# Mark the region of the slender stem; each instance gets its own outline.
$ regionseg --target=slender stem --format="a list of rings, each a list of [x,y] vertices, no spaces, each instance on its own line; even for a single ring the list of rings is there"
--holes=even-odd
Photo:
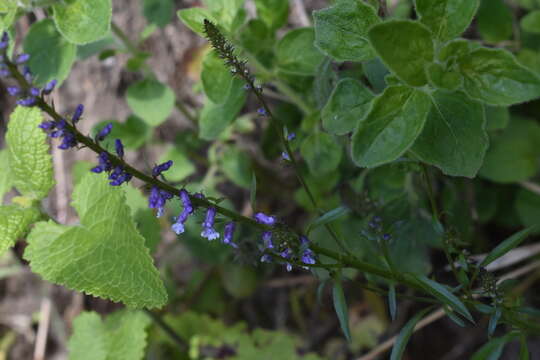
[[[380,5],[379,12],[381,17],[386,17],[388,14],[387,0],[379,0]]]
[[[125,46],[128,51],[134,55],[136,55],[140,53],[140,52],[136,44],[130,40],[128,36],[123,32],[121,28],[117,26],[114,22],[111,22],[111,28],[113,32],[122,42]]]
[[[434,220],[438,221],[440,220],[439,215],[439,213],[434,195],[434,192],[432,186],[431,179],[429,173],[429,171],[426,165],[422,163],[422,168],[428,194],[432,210],[432,215]]]
[[[175,342],[182,351],[186,351],[188,348],[188,344],[176,333],[174,329],[173,329],[157,314],[147,309],[143,309],[143,312],[147,314],[171,339]]]
[[[187,108],[181,101],[177,100],[175,103],[176,108],[190,121],[192,125],[197,126],[197,121],[196,117],[191,114],[191,113]]]

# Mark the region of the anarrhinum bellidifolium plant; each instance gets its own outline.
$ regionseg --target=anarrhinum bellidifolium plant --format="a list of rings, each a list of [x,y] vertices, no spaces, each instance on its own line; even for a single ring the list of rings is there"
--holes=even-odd
[[[498,324],[504,324],[505,335],[491,339],[477,354],[478,358],[495,355],[509,341],[540,330],[537,312],[509,293],[492,272],[494,262],[509,252],[538,230],[538,219],[531,219],[524,207],[540,215],[540,206],[522,193],[516,209],[525,228],[506,239],[480,260],[466,251],[474,239],[469,211],[460,193],[474,191],[483,206],[476,216],[483,225],[496,218],[496,201],[485,189],[486,180],[465,181],[451,177],[475,178],[478,174],[492,183],[522,183],[538,174],[540,128],[536,121],[521,117],[509,118],[508,107],[540,98],[538,48],[522,50],[516,42],[519,60],[502,45],[510,36],[492,29],[488,1],[470,0],[416,0],[414,21],[407,1],[392,9],[375,1],[341,0],[313,13],[313,26],[290,30],[278,40],[275,32],[287,23],[288,1],[255,0],[256,17],[250,19],[242,1],[206,0],[205,7],[180,10],[177,15],[191,29],[208,39],[211,48],[202,59],[201,86],[207,100],[195,116],[151,73],[146,54],[113,23],[112,30],[131,57],[127,68],[144,74],[145,78],[127,88],[127,102],[136,116],[124,124],[102,123],[91,136],[81,133],[76,125],[84,119],[84,105],[78,105],[71,114],[59,114],[50,100],[51,92],[67,78],[78,51],[82,54],[110,33],[112,9],[111,0],[2,3],[1,74],[9,83],[5,90],[18,99],[6,135],[7,149],[0,153],[3,174],[0,178],[1,195],[13,187],[21,194],[0,209],[0,249],[3,253],[22,237],[29,242],[24,254],[32,270],[53,283],[138,308],[161,308],[167,304],[167,292],[148,250],[150,246],[130,207],[131,182],[138,178],[147,194],[147,205],[157,217],[168,217],[167,205],[174,201],[181,204],[168,229],[183,238],[195,222],[197,235],[208,241],[221,241],[250,263],[263,262],[283,264],[287,270],[308,269],[324,283],[331,282],[334,308],[345,336],[352,341],[343,281],[360,277],[359,285],[387,297],[391,319],[397,315],[397,297],[412,298],[428,306],[405,324],[396,341],[390,358],[399,359],[416,325],[437,305],[459,326],[474,326],[483,314],[489,316],[488,337],[494,335]],[[298,182],[294,197],[274,191],[280,203],[298,204],[311,219],[307,228],[283,220],[279,207],[247,217],[220,203],[224,199],[193,190],[167,179],[176,162],[166,158],[145,173],[125,161],[124,139],[114,134],[130,134],[130,148],[136,148],[147,140],[146,129],[162,124],[175,106],[197,125],[199,138],[218,145],[209,152],[223,151],[219,167],[234,184],[250,189],[251,205],[271,182],[251,175],[250,158],[230,144],[231,132],[245,132],[237,117],[250,95],[257,104],[254,117],[267,124],[260,148],[266,158],[281,157],[280,167],[293,172]],[[103,321],[94,313],[83,314],[76,322],[70,349],[73,358],[82,359],[93,339],[100,353],[93,359],[120,358],[139,359],[144,355],[146,318],[133,311],[121,311]],[[95,152],[97,161],[73,191],[73,205],[81,221],[77,226],[61,225],[41,210],[40,203],[55,184],[46,137],[57,139],[59,149],[83,149]],[[52,17],[34,23],[24,39],[22,52],[15,49],[13,25],[22,12],[43,6]],[[441,271],[431,271],[426,253],[430,247],[442,248],[455,279],[446,285],[436,280]],[[152,27],[163,26],[170,22],[171,2],[157,4],[144,0],[144,12]],[[521,28],[532,34],[540,32],[538,9],[522,19]],[[476,14],[482,42],[458,38],[470,25]],[[147,313],[179,344],[178,336],[153,313]],[[248,227],[256,236],[237,235]],[[101,57],[114,56],[115,50],[104,50]],[[85,338],[84,333],[93,333],[95,339]]]

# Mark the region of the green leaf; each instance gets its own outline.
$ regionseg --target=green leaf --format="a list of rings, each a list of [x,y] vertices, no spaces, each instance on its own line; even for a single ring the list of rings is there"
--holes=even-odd
[[[363,61],[373,59],[375,54],[367,38],[367,32],[371,26],[381,21],[373,7],[361,1],[349,0],[339,0],[331,7],[313,12],[315,31],[315,45],[322,51],[337,61]]]
[[[6,250],[12,247],[18,239],[24,236],[27,232],[30,225],[39,219],[40,213],[38,209],[33,207],[29,208],[24,208],[17,205],[9,205],[7,206],[0,206],[0,256],[4,254]]]
[[[396,296],[395,285],[390,283],[389,287],[388,296],[388,300],[390,316],[392,321],[395,321],[397,312],[397,305]]]
[[[130,208],[126,204],[123,188],[109,186],[106,174],[88,174],[75,188],[73,205],[80,217],[81,224],[77,226],[65,226],[57,225],[50,221],[37,223],[28,237],[29,246],[25,249],[24,258],[29,261],[32,271],[42,276],[45,280],[96,296],[112,300],[116,302],[120,301],[128,306],[136,308],[146,307],[151,308],[161,307],[166,303],[167,293],[141,236],[138,232],[133,221]]]
[[[336,313],[342,330],[347,340],[351,342],[351,336],[349,327],[348,310],[345,297],[340,279],[335,279],[333,283],[333,287],[332,291],[334,308]]]
[[[209,51],[205,57],[202,64],[201,79],[204,91],[208,98],[215,104],[223,104],[229,96],[234,79],[230,72],[229,68],[224,63],[223,59],[220,58],[215,51]]]
[[[415,3],[417,12],[420,18],[420,21],[430,29],[438,40],[443,42],[455,38],[464,32],[470,24],[479,5],[479,0],[416,0]]]
[[[486,129],[489,131],[505,129],[508,125],[510,120],[510,113],[508,107],[502,107],[485,105],[486,125]]]
[[[447,42],[443,47],[439,49],[437,54],[437,58],[440,62],[451,63],[451,64],[455,62],[455,59],[468,55],[474,48],[474,43],[470,41],[463,39],[455,39],[455,40]]]
[[[438,63],[430,63],[427,68],[427,73],[429,82],[433,87],[449,91],[455,91],[460,88],[463,84],[463,78],[461,74],[455,70],[451,70],[447,69],[442,65]]]
[[[371,44],[376,51],[380,56],[382,60],[395,75],[403,81],[412,86],[421,86],[427,84],[427,79],[425,71],[426,66],[433,61],[434,55],[434,44],[431,33],[428,28],[417,22],[402,20],[397,21],[389,21],[373,26],[369,31],[368,36]]]
[[[406,346],[410,338],[414,331],[414,329],[418,322],[426,315],[430,308],[427,308],[417,314],[407,322],[400,332],[395,342],[390,356],[390,360],[400,360],[404,352]]]
[[[540,229],[540,225],[537,224],[522,230],[514,234],[506,239],[490,252],[484,259],[481,263],[480,266],[484,267],[501,257],[511,250],[518,246],[532,233]]]
[[[540,33],[540,10],[536,10],[529,13],[522,18],[520,22],[521,28],[525,31],[532,33],[536,33],[536,34]]]
[[[175,96],[173,92],[169,87],[154,79],[144,79],[134,84],[130,85],[127,91],[127,102],[132,111],[146,122],[150,126],[157,126],[164,122],[169,117],[173,110],[175,105]]]
[[[459,59],[459,64],[460,70],[464,77],[464,87],[467,93],[470,97],[492,105],[507,106],[531,100],[540,96],[540,79],[538,75],[518,63],[513,55],[506,50],[498,49],[479,48],[473,51],[468,55],[464,56]]]
[[[343,217],[347,215],[352,211],[350,209],[344,206],[340,206],[325,213],[311,222],[308,226],[306,230],[307,236],[314,229],[318,227],[332,222]]]
[[[491,337],[493,334],[497,326],[499,320],[502,314],[501,308],[496,306],[495,313],[490,316],[490,318],[488,326],[488,337]]]
[[[143,13],[145,17],[150,24],[154,24],[160,27],[164,27],[170,23],[172,16],[174,12],[175,5],[172,0],[143,0]]]
[[[110,134],[102,143],[105,148],[109,147],[114,148],[114,139],[121,139],[126,149],[137,149],[144,145],[149,140],[152,135],[152,128],[145,123],[142,119],[134,115],[130,115],[125,122],[113,121],[105,121],[97,123],[92,129],[91,133],[95,136],[106,124],[111,123],[114,125]]]
[[[251,159],[247,153],[236,147],[232,146],[227,146],[224,150],[220,157],[220,167],[224,174],[234,183],[239,186],[249,189],[252,181],[252,171]]]
[[[332,171],[338,167],[342,157],[342,148],[331,135],[323,132],[317,132],[312,134],[303,141],[300,149],[302,157],[305,159],[312,174],[318,176],[323,175]]]
[[[223,104],[215,104],[208,98],[201,112],[199,119],[199,138],[206,140],[214,140],[233,122],[244,105],[246,98],[246,91],[243,89],[244,83],[241,79],[235,78],[228,98]]]
[[[352,138],[352,147],[351,154],[354,162],[360,167],[374,167],[395,160],[408,150],[422,130],[431,106],[430,97],[423,92],[403,86],[390,86],[380,95],[374,101],[370,111],[364,119],[360,121]]]
[[[31,26],[24,40],[24,51],[30,55],[30,59],[28,65],[35,76],[35,84],[41,86],[54,79],[61,83],[68,75],[75,60],[77,52],[77,47],[73,44],[69,42],[58,33],[53,22],[50,18],[35,23]]]
[[[467,308],[462,302],[443,285],[437,282],[430,279],[423,275],[406,274],[406,276],[423,288],[426,292],[430,294],[460,314],[473,323],[474,323],[474,320]]]
[[[224,287],[230,295],[237,299],[245,298],[251,296],[256,291],[258,286],[257,275],[253,267],[230,264],[227,264],[221,272],[221,276]]]
[[[47,136],[38,126],[43,120],[40,110],[34,106],[30,108],[26,107],[18,106],[11,115],[6,136],[6,141],[8,146],[10,170],[13,181],[13,185],[25,196],[31,197],[35,199],[42,199],[46,197],[54,184],[52,161],[47,142]]]
[[[350,78],[346,78],[339,81],[332,93],[328,101],[322,110],[321,115],[323,126],[330,133],[338,135],[342,135],[352,131],[369,110],[372,100],[374,96],[370,90],[364,86],[357,80]]]
[[[423,130],[410,150],[424,162],[438,167],[447,175],[456,176],[475,177],[483,162],[484,157],[489,145],[489,140],[485,128],[484,107],[479,103],[471,100],[462,92],[450,93],[439,91],[432,94],[432,106]]]
[[[94,312],[84,312],[77,316],[73,323],[73,334],[69,340],[68,346],[69,354],[69,359],[78,360],[108,360],[125,359],[136,360],[143,359],[146,345],[146,329],[150,324],[150,319],[143,313],[138,311],[120,310],[106,317],[105,321],[102,321],[99,315]]]
[[[233,30],[234,24],[240,11],[244,4],[245,0],[203,0],[203,3],[217,19],[219,24],[226,27],[228,31],[234,32]]]
[[[495,360],[499,359],[506,344],[517,336],[517,332],[511,332],[501,337],[492,339],[484,345],[477,351],[472,355],[471,360]]]
[[[11,172],[9,169],[9,151],[6,149],[0,151],[0,169],[4,169],[4,171],[0,171],[0,206],[2,203],[2,201],[5,194],[10,191],[13,186],[13,178]]]
[[[287,21],[289,13],[289,0],[255,0],[255,4],[257,12],[258,17],[265,23],[272,32],[285,25]]]
[[[540,127],[537,122],[530,119],[514,117],[505,130],[497,134],[493,134],[490,147],[486,155],[483,166],[480,170],[480,175],[494,182],[507,183],[523,181],[528,179],[536,174],[538,170],[538,159],[540,156],[540,149],[538,145],[540,142]]]
[[[195,172],[195,167],[187,155],[180,148],[172,147],[159,158],[159,163],[162,163],[172,159],[173,165],[164,175],[168,181],[172,181],[176,182],[181,181]]]
[[[522,224],[526,226],[540,225],[540,195],[523,188],[518,190],[515,200],[515,206],[517,214]]]
[[[483,39],[488,42],[495,43],[510,39],[513,32],[513,21],[512,12],[508,5],[506,5],[504,0],[482,0],[477,16],[477,29]]]
[[[75,44],[84,44],[96,41],[104,37],[109,33],[112,14],[112,0],[72,0],[56,3],[53,7],[53,17],[56,25],[61,34],[69,41]]]
[[[182,22],[191,30],[202,36],[205,36],[204,25],[204,20],[207,19],[217,25],[217,19],[211,14],[209,10],[204,8],[198,7],[191,7],[193,8],[183,9],[178,11],[177,15]]]
[[[318,67],[324,59],[324,55],[313,45],[315,34],[313,28],[300,28],[288,32],[278,43],[275,50],[279,70],[286,73],[306,76],[315,75]]]
[[[519,360],[529,360],[530,358],[529,350],[528,347],[527,340],[526,336],[522,335],[520,338],[520,345]]]

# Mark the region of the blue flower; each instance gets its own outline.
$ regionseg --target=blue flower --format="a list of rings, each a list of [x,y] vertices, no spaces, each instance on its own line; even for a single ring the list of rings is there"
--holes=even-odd
[[[23,75],[25,79],[28,83],[32,83],[33,79],[33,76],[31,72],[29,67],[25,65],[23,68]]]
[[[30,59],[30,55],[25,53],[24,53],[17,56],[14,61],[17,64],[22,64],[26,62]]]
[[[15,86],[8,86],[7,89],[8,94],[12,96],[17,96],[21,91],[21,89],[19,87]]]
[[[385,241],[390,241],[392,238],[391,234],[385,233],[384,235],[383,233],[382,239]]]
[[[76,147],[78,143],[74,134],[68,131],[64,130],[63,135],[62,143],[57,147],[62,150],[66,150],[70,148]]]
[[[96,136],[96,140],[99,141],[103,141],[110,133],[112,129],[112,123],[108,123],[102,130],[100,130]]]
[[[310,249],[309,248],[304,250],[301,257],[301,261],[305,264],[314,264],[316,263],[315,256],[314,252]]]
[[[283,151],[281,155],[283,159],[287,161],[291,161],[291,159],[288,153],[284,151]]]
[[[182,188],[180,191],[180,198],[183,205],[183,209],[180,215],[175,219],[175,223],[171,227],[174,232],[178,235],[184,233],[185,229],[184,225],[188,218],[190,214],[192,214],[194,210],[188,192]]]
[[[19,105],[26,107],[30,107],[36,104],[36,98],[34,97],[25,97],[27,98],[20,99],[16,101],[16,104]]]
[[[72,123],[75,124],[79,121],[84,111],[84,106],[83,104],[79,104],[76,108],[76,109],[72,117]]]
[[[234,222],[229,222],[225,225],[224,232],[223,243],[230,245],[235,248],[239,247],[233,242],[234,233],[236,225]]]
[[[115,150],[117,155],[121,158],[123,158],[124,154],[124,147],[121,140],[119,139],[115,139]]]
[[[158,187],[154,185],[151,190],[149,198],[149,208],[153,209],[157,209],[156,217],[161,217],[163,214],[165,205],[167,200],[171,199],[173,196],[172,194],[164,190],[159,189]]]
[[[288,134],[287,139],[288,141],[292,141],[296,138],[296,134],[293,132],[292,132]]]
[[[263,247],[266,251],[266,249],[273,249],[274,247],[272,241],[272,232],[268,231],[266,231],[262,233]]]
[[[213,240],[219,238],[220,234],[213,228],[216,212],[216,208],[214,207],[209,207],[206,214],[206,217],[202,224],[203,228],[203,231],[201,232],[201,236],[208,239],[209,240]]]
[[[272,226],[276,223],[276,219],[275,216],[267,215],[261,212],[254,214],[254,216],[255,220],[260,223],[263,224],[267,225]]]
[[[42,95],[49,95],[53,91],[57,84],[57,80],[55,79],[52,80],[46,84],[42,91]]]
[[[91,169],[92,172],[96,173],[100,173],[105,171],[109,171],[112,169],[112,165],[108,157],[108,153],[107,152],[103,152],[98,155],[98,157],[99,165]]]
[[[126,172],[122,166],[117,166],[109,176],[109,180],[113,180],[109,183],[112,186],[119,186],[130,181],[132,177],[132,175]]]
[[[152,171],[152,176],[154,177],[158,177],[162,172],[166,171],[173,165],[173,161],[171,160],[168,161],[163,163],[155,166]]]
[[[268,114],[266,110],[264,109],[266,108],[261,108],[263,107],[257,109],[257,113],[262,116],[267,116]]]
[[[36,87],[31,87],[29,91],[30,95],[34,97],[38,97],[40,94],[40,89]]]
[[[9,37],[8,33],[4,31],[0,40],[0,49],[6,49],[9,45]]]
[[[287,248],[281,252],[280,253],[279,255],[283,258],[288,259],[291,257],[292,252],[290,248]],[[286,268],[289,273],[292,269],[292,265],[291,264],[287,262],[286,264]]]
[[[272,256],[268,254],[263,254],[260,259],[260,262],[267,263],[271,263],[272,261]]]

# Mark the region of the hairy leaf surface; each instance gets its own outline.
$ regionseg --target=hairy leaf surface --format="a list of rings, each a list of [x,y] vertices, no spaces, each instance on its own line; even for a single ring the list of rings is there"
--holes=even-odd
[[[109,32],[112,15],[112,0],[73,0],[59,2],[53,5],[53,17],[57,27],[61,34],[69,41],[75,44],[85,44],[96,41],[104,37]]]
[[[464,32],[471,22],[478,8],[480,0],[415,0],[416,10],[420,17],[420,21],[430,29],[438,40],[443,41],[450,40]]]
[[[32,207],[30,208],[25,208],[15,205],[9,205],[7,206],[0,206],[0,255],[15,244],[16,240],[23,236],[28,230],[29,225],[38,220],[40,214],[38,209]]]

